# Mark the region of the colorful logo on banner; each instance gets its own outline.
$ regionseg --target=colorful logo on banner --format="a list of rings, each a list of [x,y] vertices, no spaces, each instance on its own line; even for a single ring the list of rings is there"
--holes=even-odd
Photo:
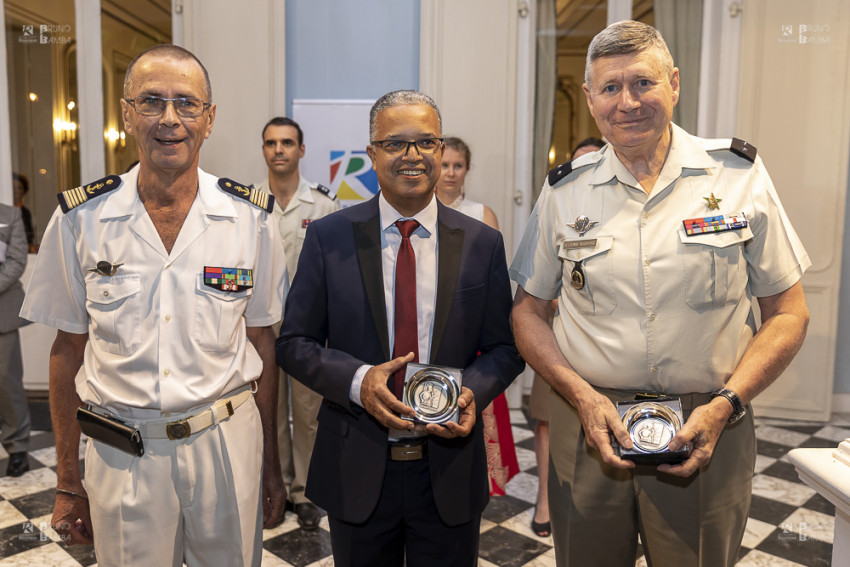
[[[379,190],[377,175],[365,150],[353,150],[343,151],[331,150],[330,155],[330,190],[336,194],[343,207],[349,206],[368,199],[375,195]]]

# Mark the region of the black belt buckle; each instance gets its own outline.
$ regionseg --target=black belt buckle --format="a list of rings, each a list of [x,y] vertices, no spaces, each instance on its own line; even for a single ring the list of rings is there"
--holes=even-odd
[[[169,440],[177,440],[186,438],[191,435],[191,428],[187,420],[178,420],[180,421],[171,422],[166,425],[166,433]]]

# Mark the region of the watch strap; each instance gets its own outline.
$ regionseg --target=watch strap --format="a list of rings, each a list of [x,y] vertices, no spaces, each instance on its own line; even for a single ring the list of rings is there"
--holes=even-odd
[[[710,395],[712,399],[719,396],[726,398],[733,407],[733,412],[728,421],[729,424],[737,422],[746,415],[746,408],[742,403],[739,396],[732,390],[725,388],[719,388]]]

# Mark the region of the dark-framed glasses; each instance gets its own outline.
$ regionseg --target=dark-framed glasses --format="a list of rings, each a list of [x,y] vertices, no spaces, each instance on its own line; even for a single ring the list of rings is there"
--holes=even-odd
[[[144,95],[129,99],[123,99],[129,104],[133,106],[137,113],[147,116],[157,116],[163,113],[168,102],[172,102],[175,111],[177,115],[185,118],[192,118],[200,116],[211,104],[195,97],[188,97],[166,98],[149,95]]]
[[[414,146],[419,154],[426,153],[430,154],[435,152],[443,144],[444,138],[424,138],[419,140],[410,141],[390,139],[372,141],[371,145],[381,148],[385,152],[390,155],[407,154],[411,145]]]

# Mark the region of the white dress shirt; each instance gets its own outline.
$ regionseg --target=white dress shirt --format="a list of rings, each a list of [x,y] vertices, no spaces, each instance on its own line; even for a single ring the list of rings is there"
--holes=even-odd
[[[399,220],[416,220],[420,225],[413,233],[410,239],[414,252],[416,263],[416,288],[419,356],[417,361],[427,364],[429,360],[436,300],[437,268],[437,201],[433,196],[428,205],[412,217],[404,217],[388,203],[382,194],[379,194],[379,208],[381,232],[382,275],[387,317],[387,324],[390,353],[394,342],[394,298],[395,268],[398,251],[402,238],[398,229],[394,223]],[[357,370],[352,384],[350,396],[351,401],[362,407],[360,392],[362,381],[371,365],[363,365]]]

